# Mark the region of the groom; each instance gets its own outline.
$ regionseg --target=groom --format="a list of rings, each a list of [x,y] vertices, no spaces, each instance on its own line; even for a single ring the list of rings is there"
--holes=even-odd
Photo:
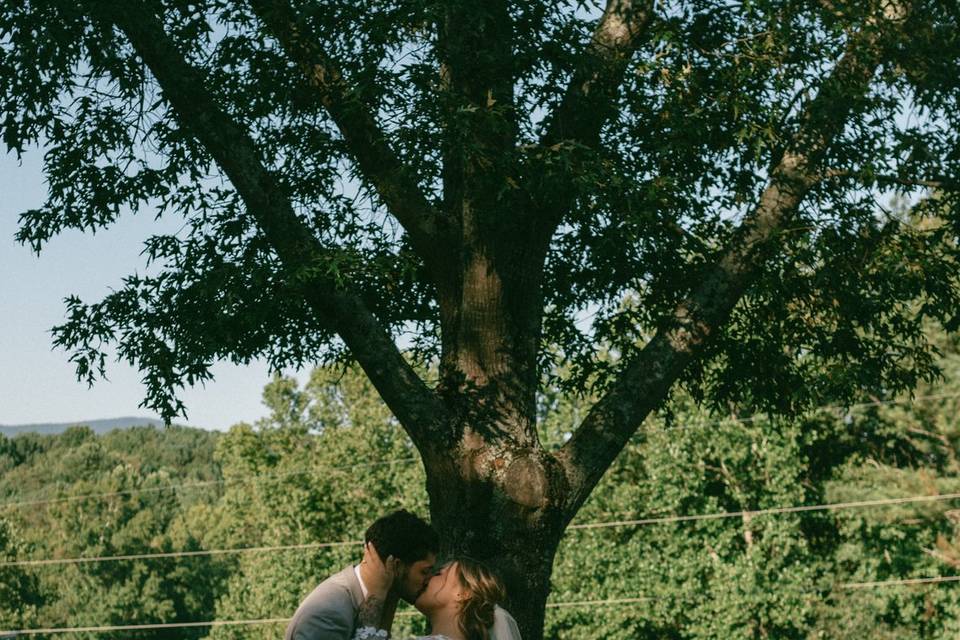
[[[392,556],[401,562],[396,586],[390,593],[384,607],[382,628],[387,630],[391,628],[395,610],[399,597],[412,604],[426,587],[433,572],[439,543],[438,536],[429,524],[406,510],[399,510],[379,518],[365,532],[365,558],[371,545],[380,558]],[[355,631],[358,610],[367,594],[366,584],[370,582],[369,563],[362,562],[358,565],[348,567],[319,584],[299,606],[286,630],[284,640],[351,640]]]

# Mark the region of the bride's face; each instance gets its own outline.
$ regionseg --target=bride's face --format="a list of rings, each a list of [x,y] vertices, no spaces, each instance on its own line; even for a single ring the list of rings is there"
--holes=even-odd
[[[427,615],[433,612],[449,607],[457,607],[460,600],[465,591],[457,579],[455,562],[449,562],[438,569],[430,579],[426,588],[416,601],[415,606],[418,610]]]

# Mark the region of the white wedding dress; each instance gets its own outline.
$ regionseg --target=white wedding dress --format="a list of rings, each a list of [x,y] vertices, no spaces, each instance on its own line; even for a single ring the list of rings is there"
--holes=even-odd
[[[352,640],[386,640],[389,636],[385,630],[369,627],[362,627],[357,630]],[[412,640],[450,640],[447,636],[441,635],[431,635],[427,636],[418,636]]]
[[[490,640],[522,640],[518,626],[512,615],[500,606],[496,606],[494,614],[494,624],[490,631]]]
[[[490,640],[522,640],[517,623],[511,615],[504,609],[497,606],[494,613],[494,623],[490,631]],[[386,631],[372,627],[361,627],[356,632],[352,640],[385,640],[389,637]],[[451,640],[445,635],[429,635],[427,636],[419,636],[410,640]]]

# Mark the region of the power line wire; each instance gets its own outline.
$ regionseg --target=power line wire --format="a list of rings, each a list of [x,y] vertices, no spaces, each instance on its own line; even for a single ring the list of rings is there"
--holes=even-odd
[[[174,623],[164,623],[108,626],[69,627],[26,629],[0,631],[0,638],[15,637],[22,635],[46,635],[66,633],[148,630],[181,628],[214,627],[223,626],[273,624],[288,623],[291,618],[271,618],[267,619],[235,620]]]
[[[417,462],[419,458],[412,457],[370,462],[360,462],[348,465],[339,465],[317,469],[305,469],[279,473],[258,474],[247,478],[231,479],[222,479],[181,483],[170,483],[153,487],[124,490],[112,492],[85,494],[56,498],[20,501],[0,503],[0,508],[19,508],[97,499],[102,499],[156,492],[171,491],[215,485],[239,485],[263,482],[299,475],[306,475],[330,472],[341,472],[363,468],[386,466],[404,463]]]
[[[227,626],[279,624],[288,623],[291,618],[265,618],[259,619],[147,624],[104,626],[45,628],[10,630],[0,631],[0,638],[9,636],[14,637],[21,635],[48,635],[66,633],[120,631]],[[546,603],[546,609],[556,609],[590,606],[605,606],[619,604],[633,604],[664,599],[657,596],[634,597]],[[838,586],[845,588],[868,588],[922,584],[934,584],[960,581],[960,576],[940,576],[936,577],[857,583],[845,583]],[[396,615],[405,617],[416,615],[414,611],[402,611]]]
[[[661,599],[654,596],[645,596],[643,597],[620,598],[601,600],[590,600],[566,602],[547,603],[546,608],[561,608],[591,606],[602,606],[616,604],[638,603]]]
[[[762,515],[874,507],[916,503],[926,503],[960,499],[960,492],[945,494],[916,496],[812,505],[803,505],[754,510],[687,515],[676,515],[641,519],[604,521],[569,525],[567,530],[577,530],[635,526],[644,526],[682,522]],[[184,551],[50,559],[31,559],[0,562],[0,567],[58,565],[187,557],[293,550],[358,545],[362,541],[334,541],[287,545],[261,546],[206,550]]]
[[[308,469],[277,473],[260,474],[242,479],[222,479],[182,483],[174,483],[153,487],[124,490],[113,492],[86,494],[57,498],[17,501],[0,503],[0,508],[20,508],[133,495],[143,493],[160,492],[168,490],[174,491],[205,486],[243,484],[254,483],[298,475],[314,474],[329,471],[353,470],[359,467],[374,467],[417,462],[420,458],[411,457],[371,462],[360,462],[349,465],[340,465],[318,469]],[[838,405],[825,405],[811,408],[810,411],[827,410],[855,409],[887,405],[903,404],[920,401],[948,399],[960,397],[960,393],[919,396],[909,399],[878,400],[850,405],[846,407]],[[692,423],[649,429],[645,429],[647,433],[703,428],[727,422],[744,424],[765,418],[764,414],[760,414],[743,418],[733,416],[699,423]]]
[[[912,398],[881,400],[880,399],[848,405],[822,405],[810,408],[806,413],[813,413],[821,411],[849,411],[873,407],[903,404],[908,404],[919,401],[927,401],[960,398],[960,392],[945,394],[934,394]],[[767,414],[760,413],[742,418],[733,416],[700,423],[688,423],[644,430],[648,433],[653,433],[680,430],[701,428],[726,422],[745,424],[768,418]]]
[[[0,638],[10,635],[46,635],[67,633],[145,630],[223,626],[277,624],[288,623],[291,618],[268,618],[264,619],[236,620],[197,622],[144,624],[132,625],[102,626],[25,629],[18,630],[0,631]],[[652,598],[622,598],[618,599],[569,602],[547,603],[546,608],[558,608],[633,603],[650,600]],[[406,617],[415,616],[419,612],[407,610],[396,613],[397,617]]]
[[[814,505],[805,505],[752,510],[748,510],[689,515],[676,515],[629,520],[607,521],[569,525],[567,529],[591,529],[630,526],[638,526],[719,519],[748,516],[749,517],[763,515],[860,508],[924,502],[935,502],[949,500],[960,499],[960,493],[917,496],[836,503],[829,503]]]
[[[0,567],[31,566],[42,566],[127,561],[177,558],[264,552],[326,548],[362,545],[363,541],[335,541],[298,544],[200,550],[133,554],[104,556],[79,557],[56,559],[33,559],[2,562]]]
[[[842,583],[840,586],[847,589],[860,589],[880,587],[887,587],[904,586],[924,584],[935,584],[955,582],[960,581],[960,576],[935,576],[937,577],[916,578],[882,581],[847,583]]]

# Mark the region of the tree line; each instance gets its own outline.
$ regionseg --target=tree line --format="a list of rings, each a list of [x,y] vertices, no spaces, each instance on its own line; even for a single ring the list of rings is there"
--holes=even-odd
[[[942,494],[960,491],[958,472],[960,361],[955,339],[937,335],[947,382],[919,389],[915,401],[865,403],[844,411],[827,407],[794,419],[704,412],[689,398],[678,397],[636,434],[573,525],[740,511],[735,517],[570,529],[561,544],[551,584],[550,603],[615,602],[547,609],[545,638],[701,639],[714,638],[954,638],[960,629],[960,592],[953,584],[851,588],[850,584],[952,574],[960,564],[960,515],[956,500],[775,514],[741,513],[774,508]],[[58,436],[21,435],[0,441],[0,494],[5,502],[50,501],[0,510],[0,553],[5,560],[279,546],[355,540],[374,514],[401,507],[428,514],[423,468],[410,441],[364,377],[354,370],[317,369],[305,385],[278,377],[263,390],[269,416],[253,424],[237,424],[224,434],[180,427],[130,429],[97,436],[80,426]],[[20,628],[283,618],[322,577],[355,560],[359,549],[346,545],[270,552],[31,567],[0,567],[0,628]],[[554,390],[539,397],[541,439],[551,447],[561,446],[591,400]],[[276,624],[75,635],[92,638],[156,638],[267,639],[280,633]],[[415,617],[400,617],[398,632],[421,630]]]

